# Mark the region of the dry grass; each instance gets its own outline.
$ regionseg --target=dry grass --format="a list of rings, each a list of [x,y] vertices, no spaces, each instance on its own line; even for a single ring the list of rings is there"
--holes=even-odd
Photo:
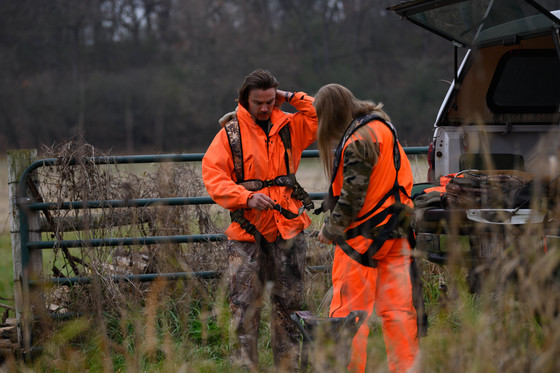
[[[115,282],[110,279],[115,275],[126,275],[204,271],[220,271],[225,269],[225,252],[223,243],[209,244],[169,244],[110,246],[76,248],[71,250],[56,247],[49,261],[50,273],[46,273],[47,277],[70,277],[93,276],[94,291],[88,286],[72,286],[69,292],[63,290],[64,299],[58,299],[60,310],[83,313],[88,309],[117,310],[124,304],[144,303],[150,289],[149,285],[130,281]],[[122,200],[201,196],[205,194],[198,169],[188,164],[163,163],[141,171],[132,171],[117,165],[97,166],[90,161],[91,157],[104,156],[87,144],[73,141],[54,148],[42,149],[42,157],[58,159],[57,165],[38,169],[38,190],[43,200],[51,202],[70,201]],[[220,217],[224,212],[210,214],[210,206],[198,205],[183,206],[147,206],[135,208],[59,209],[49,211],[48,226],[52,238],[59,240],[72,239],[84,240],[91,239],[131,237],[145,237],[217,233],[223,231],[227,217]],[[79,164],[69,165],[70,159],[77,159]],[[60,289],[55,287],[54,295],[61,295]]]
[[[10,361],[4,366],[9,370],[64,371],[165,371],[204,372],[229,370],[229,316],[223,279],[205,281],[192,278],[175,282],[157,281],[151,284],[134,282],[112,283],[105,278],[119,267],[115,256],[125,258],[124,263],[143,262],[142,266],[124,266],[127,273],[165,272],[221,269],[225,263],[222,245],[166,245],[146,247],[77,249],[68,253],[78,259],[78,273],[95,277],[94,286],[54,287],[47,291],[53,299],[58,291],[60,310],[78,312],[83,316],[61,324],[44,319],[43,353],[30,363]],[[560,260],[558,244],[550,243],[545,254],[542,249],[542,229],[536,226],[534,230],[511,232],[515,237],[487,268],[484,284],[476,295],[470,293],[460,256],[445,267],[422,261],[430,326],[429,335],[420,341],[422,372],[554,372],[560,369],[557,356],[560,351],[560,287],[558,283]],[[108,166],[96,169],[86,162],[71,170],[63,164],[42,174],[41,192],[46,200],[91,199],[108,199],[203,195],[197,169],[168,164],[148,169],[123,170]],[[55,211],[52,216],[56,224],[53,234],[65,239],[128,235],[185,234],[196,232],[220,232],[229,221],[218,208],[184,206],[176,208],[147,208],[126,212],[134,220],[126,220],[118,211]],[[307,309],[316,314],[324,314],[329,304],[330,279],[328,273],[308,271],[306,282]],[[372,331],[368,345],[368,371],[386,372],[386,355],[378,318],[374,317],[369,322]],[[317,159],[303,160],[299,180],[309,192],[324,192],[326,185]],[[46,272],[49,276],[77,275],[67,255],[59,250],[48,261]],[[332,250],[310,237],[308,264],[330,267]],[[268,316],[265,311],[260,349],[262,372],[273,371],[267,326]],[[94,150],[86,144],[73,144],[64,149],[43,149],[43,155],[92,155]],[[98,224],[93,228],[68,232],[60,227],[77,217]],[[413,162],[416,182],[422,181],[426,171],[421,162]],[[449,249],[454,250],[459,242],[454,237],[448,237]],[[308,231],[313,234],[320,224],[320,218],[314,217],[314,224]],[[326,349],[311,359],[325,361]],[[192,217],[202,218],[203,224],[192,223]]]

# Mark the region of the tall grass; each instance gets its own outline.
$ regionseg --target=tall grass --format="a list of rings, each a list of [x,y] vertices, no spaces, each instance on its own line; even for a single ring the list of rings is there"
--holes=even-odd
[[[223,245],[170,245],[154,248],[137,247],[117,250],[109,248],[71,252],[84,260],[83,272],[96,278],[92,286],[65,287],[58,299],[62,309],[74,311],[72,319],[61,321],[50,317],[41,320],[42,335],[36,337],[37,349],[31,360],[7,359],[2,368],[8,371],[80,372],[199,372],[236,371],[229,363],[229,347],[232,339],[225,278],[205,280],[194,277],[172,282],[160,281],[149,283],[128,282],[112,283],[104,280],[116,254],[122,254],[132,263],[137,253],[147,256],[146,266],[134,270],[183,271],[224,269]],[[491,263],[479,293],[471,294],[467,280],[468,273],[459,257],[443,267],[420,259],[424,282],[425,298],[430,324],[428,336],[420,340],[420,366],[423,372],[553,372],[560,370],[560,360],[556,358],[560,352],[559,282],[560,252],[557,243],[550,242],[545,253],[537,238],[542,232],[516,232],[517,238]],[[144,211],[140,225],[110,226],[89,231],[88,236],[120,234],[221,231],[229,220],[218,209],[198,210],[190,205],[184,209]],[[313,216],[313,224],[308,230],[308,264],[326,267],[327,271],[307,271],[305,286],[306,309],[318,315],[326,315],[329,303],[330,278],[329,271],[332,261],[332,248],[317,242],[312,235],[320,227],[321,217]],[[130,187],[137,183],[143,188],[140,194],[154,191],[192,195],[190,190],[171,190],[169,186],[177,186],[195,177],[184,169],[166,168],[153,175],[144,174],[126,187],[119,180],[98,178],[121,188],[118,193],[139,192]],[[368,344],[368,372],[387,372],[385,347],[378,318],[374,315],[369,321],[371,331]],[[270,344],[269,309],[265,307],[259,340],[260,366],[262,372],[274,371]],[[46,258],[46,275],[50,277],[53,266],[70,276],[72,270],[60,253]],[[0,263],[1,288],[9,298],[11,286],[11,263],[5,260]],[[9,239],[5,233],[0,242],[3,258],[10,258]],[[193,217],[207,221],[206,227],[184,221]],[[309,184],[318,185],[318,175],[314,172]],[[83,190],[79,190],[83,198],[94,199]],[[325,356],[310,356],[313,363]],[[450,248],[457,237],[449,236]],[[46,288],[51,295],[58,288]],[[81,232],[68,233],[82,238]],[[147,186],[153,180],[155,187]]]

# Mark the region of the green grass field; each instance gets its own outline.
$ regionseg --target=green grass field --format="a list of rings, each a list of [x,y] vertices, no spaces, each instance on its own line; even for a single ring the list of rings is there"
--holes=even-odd
[[[12,305],[11,299],[13,298],[13,282],[12,275],[13,271],[12,262],[12,255],[10,243],[11,242],[9,234],[3,233],[0,237],[0,296],[2,299],[0,302],[1,303]]]
[[[0,296],[2,299],[0,303],[13,305],[13,301],[9,300],[13,298],[13,275],[12,258],[10,232],[9,213],[8,171],[5,157],[0,157]]]

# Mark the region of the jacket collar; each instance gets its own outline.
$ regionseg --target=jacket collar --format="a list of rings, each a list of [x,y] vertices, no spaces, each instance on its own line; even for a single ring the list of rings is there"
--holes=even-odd
[[[288,123],[289,119],[289,115],[280,109],[275,107],[271,115],[270,120],[273,124],[270,130],[269,136],[275,135],[280,129]],[[237,114],[239,123],[247,123],[251,125],[257,126],[255,119],[241,104],[238,104]]]

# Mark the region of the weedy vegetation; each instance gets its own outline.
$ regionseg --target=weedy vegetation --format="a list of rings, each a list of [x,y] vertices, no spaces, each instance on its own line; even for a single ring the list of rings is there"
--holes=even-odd
[[[49,284],[44,290],[45,311],[39,313],[33,351],[24,358],[5,355],[2,368],[7,371],[82,372],[199,372],[236,371],[229,365],[229,347],[232,340],[225,273],[227,260],[224,243],[163,244],[107,247],[58,248],[44,252],[44,278],[89,277],[91,282],[68,285]],[[560,352],[559,280],[560,254],[557,241],[550,240],[544,251],[542,229],[532,227],[522,232],[516,230],[514,239],[486,268],[483,284],[477,293],[469,292],[468,274],[461,256],[457,254],[446,267],[430,263],[418,252],[423,275],[424,293],[430,324],[428,335],[420,340],[420,369],[427,372],[554,372],[560,368],[557,357]],[[46,202],[202,196],[206,195],[197,165],[168,163],[141,167],[95,166],[88,157],[104,155],[79,139],[55,147],[42,149],[41,156],[59,158],[57,166],[40,168],[37,180],[38,192]],[[60,209],[50,210],[44,220],[44,240],[55,240],[221,233],[229,223],[229,214],[214,205],[191,205],[187,206],[149,206],[138,208]],[[318,243],[314,236],[321,223],[321,216],[312,216],[313,224],[308,230],[308,269],[305,281],[306,309],[322,317],[328,313],[332,248]],[[368,371],[387,372],[385,350],[379,319],[374,315],[370,320]],[[260,334],[260,365],[263,372],[274,371],[266,307]],[[114,275],[180,273],[192,274],[175,280],[140,281],[123,279],[114,282]],[[1,262],[1,296],[11,298],[11,263]],[[446,242],[449,252],[461,252],[459,237],[449,235]],[[5,229],[0,242],[4,259],[10,256],[8,234]],[[324,362],[328,349],[310,355],[310,362]],[[217,276],[209,279],[197,277],[194,272],[215,271]],[[76,165],[70,165],[71,158],[79,160]],[[309,169],[317,170],[313,160]]]

